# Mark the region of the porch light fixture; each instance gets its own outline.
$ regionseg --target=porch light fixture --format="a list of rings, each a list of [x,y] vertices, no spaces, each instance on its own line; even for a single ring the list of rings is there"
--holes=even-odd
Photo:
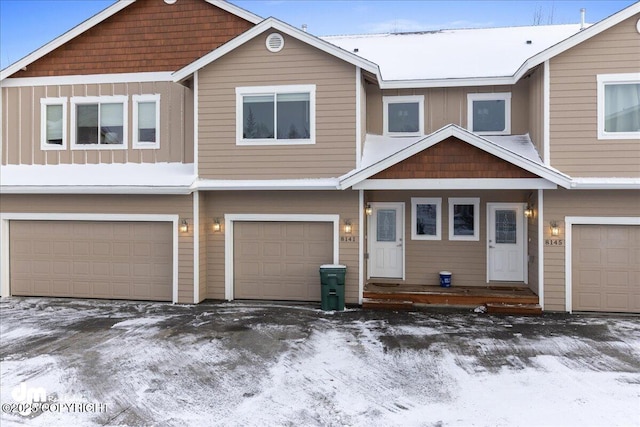
[[[179,231],[182,233],[186,233],[189,231],[189,227],[188,223],[186,219],[183,219],[180,224],[179,227]]]
[[[220,220],[219,218],[215,218],[213,221],[212,229],[214,233],[215,231],[216,233],[221,231],[221,225]]]
[[[550,222],[551,234],[553,236],[559,236],[559,227],[556,221],[552,221]]]
[[[524,211],[524,214],[526,218],[530,218],[533,217],[533,212],[534,214],[533,208],[529,205],[528,204]]]
[[[352,232],[352,225],[350,220],[345,220],[344,223],[344,233],[347,234],[351,234]]]
[[[373,210],[370,204],[367,204],[366,208],[365,209],[365,213],[367,216],[371,216],[373,212]]]

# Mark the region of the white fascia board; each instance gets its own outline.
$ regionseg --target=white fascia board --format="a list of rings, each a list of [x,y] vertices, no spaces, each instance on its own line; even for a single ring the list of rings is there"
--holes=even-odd
[[[279,180],[199,180],[192,186],[192,189],[203,190],[337,190],[339,182],[337,178],[322,178],[318,179],[309,179],[289,180],[285,179]]]
[[[640,190],[640,178],[572,178],[570,189],[599,190]]]
[[[279,31],[354,65],[375,74],[381,82],[380,72],[377,65],[354,54],[346,51],[332,44],[271,17],[263,21],[259,24],[195,61],[172,74],[175,82],[181,81],[188,77],[196,71],[204,67],[237,48],[263,33],[270,28]]]
[[[93,84],[132,83],[161,82],[173,82],[173,76],[170,70],[165,72],[120,73],[110,74],[73,75],[65,76],[28,77],[24,78],[8,78],[0,82],[0,87],[27,87],[57,85]]]
[[[512,76],[501,76],[499,77],[460,78],[442,79],[416,80],[396,80],[388,81],[380,80],[379,85],[381,89],[403,89],[426,88],[462,87],[471,86],[506,85],[512,85],[518,81]]]
[[[514,178],[510,179],[502,178],[473,179],[469,178],[461,179],[367,179],[357,184],[353,185],[353,189],[358,190],[520,190],[543,189],[557,189],[557,185],[543,178]]]
[[[208,3],[219,8],[237,16],[250,22],[254,24],[261,22],[263,18],[250,12],[231,3],[227,1],[223,0],[204,0]]]
[[[103,21],[117,13],[136,1],[137,0],[120,0],[67,32],[26,56],[17,62],[1,71],[0,72],[0,80],[3,80],[54,50]]]
[[[187,195],[193,192],[190,186],[42,186],[25,186],[13,185],[11,186],[0,186],[0,194],[139,194]]]

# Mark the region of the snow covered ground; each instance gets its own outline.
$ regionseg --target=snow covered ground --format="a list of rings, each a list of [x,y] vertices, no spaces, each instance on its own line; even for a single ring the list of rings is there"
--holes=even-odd
[[[312,306],[288,306],[272,304],[208,304],[185,306],[145,303],[13,298],[0,302],[0,400],[3,405],[0,425],[67,426],[119,425],[124,426],[574,426],[640,426],[640,317],[546,315],[539,317],[497,316],[467,312],[389,312],[350,310],[340,313],[325,313]],[[26,412],[27,394],[44,391],[50,405],[47,412]]]

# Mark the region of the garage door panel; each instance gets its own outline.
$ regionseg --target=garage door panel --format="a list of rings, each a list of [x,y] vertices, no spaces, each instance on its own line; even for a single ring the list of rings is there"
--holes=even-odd
[[[640,227],[636,226],[612,225],[573,225],[574,240],[572,244],[572,306],[574,310],[581,311],[629,312],[640,313],[640,263],[638,257],[640,253]]]
[[[11,291],[13,295],[124,299],[138,299],[168,301],[172,300],[173,264],[172,223],[64,221],[10,221],[10,271]]]
[[[333,223],[299,222],[234,222],[234,296],[239,299],[257,299],[315,301],[320,301],[320,287],[318,270],[320,265],[333,262]],[[260,248],[257,251],[248,248]]]

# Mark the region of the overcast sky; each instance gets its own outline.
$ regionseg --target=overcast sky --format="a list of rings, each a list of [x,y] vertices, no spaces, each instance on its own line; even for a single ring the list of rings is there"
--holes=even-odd
[[[361,1],[316,0],[232,0],[235,4],[265,18],[272,16],[298,27],[307,23],[309,33],[316,35],[417,31],[441,29],[531,25],[535,23],[548,24],[578,23],[580,19],[580,8],[586,8],[587,22],[594,23],[634,3],[634,0],[573,1],[430,1],[426,0],[398,1],[373,0]],[[0,68],[6,67],[114,3],[114,0],[0,0]]]

